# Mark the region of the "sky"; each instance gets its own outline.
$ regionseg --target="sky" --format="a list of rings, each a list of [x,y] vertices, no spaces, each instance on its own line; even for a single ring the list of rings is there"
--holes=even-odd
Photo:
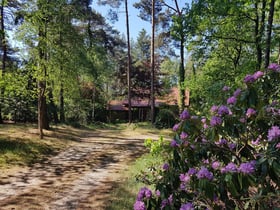
[[[145,21],[138,17],[139,13],[137,9],[133,7],[133,4],[140,1],[141,0],[128,0],[129,23],[130,34],[131,40],[132,38],[135,42],[136,41],[139,33],[143,28],[150,34],[151,28],[151,23]],[[119,9],[118,8],[119,21],[111,24],[109,19],[106,21],[115,27],[114,28],[118,30],[122,34],[126,35],[126,26],[125,7],[123,3]],[[94,1],[93,5],[93,9],[102,14],[102,16],[106,17],[109,9],[111,8],[103,6],[99,6]],[[182,7],[184,6],[186,2],[190,2],[190,0],[178,0],[179,5]],[[173,0],[167,0],[165,1],[169,3],[174,6]]]

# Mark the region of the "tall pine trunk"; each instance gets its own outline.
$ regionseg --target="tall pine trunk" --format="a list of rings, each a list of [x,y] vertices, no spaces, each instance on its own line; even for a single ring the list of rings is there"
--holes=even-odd
[[[265,59],[264,57],[265,61],[264,67],[267,68],[269,64],[270,60],[271,41],[272,28],[273,24],[274,13],[275,1],[276,0],[271,0],[270,5],[269,13],[268,17],[268,21],[266,37],[266,44]]]
[[[1,23],[1,27],[0,29],[1,37],[0,35],[1,40],[2,50],[2,69],[0,77],[3,78],[6,70],[7,52],[7,45],[6,34],[5,27],[4,10],[4,1],[2,0],[1,7],[0,15],[1,15],[0,19]],[[4,101],[4,87],[1,87],[0,92],[0,123],[3,123],[2,113],[2,109]]]
[[[38,98],[38,127],[40,138],[41,139],[43,139],[44,135],[43,133],[43,129],[49,129],[49,122],[47,113],[46,94],[46,87],[47,81],[46,83],[47,69],[46,64],[48,59],[47,58],[47,48],[46,44],[47,34],[47,17],[42,17],[42,20],[43,24],[39,25],[39,29],[38,36],[39,37],[38,50],[39,56],[38,71],[40,71],[40,76],[38,79],[38,91],[39,89]],[[39,5],[39,9],[41,9],[40,6],[42,5]]]
[[[155,76],[155,51],[154,47],[155,45],[154,41],[155,37],[155,0],[152,0],[152,30],[151,47],[151,96],[150,94],[151,100],[151,123],[154,123],[155,121],[155,92],[154,88]]]
[[[131,100],[131,60],[130,43],[130,38],[129,23],[128,6],[128,0],[125,0],[125,4],[126,20],[127,38],[127,54],[128,58],[127,67],[127,74],[128,92],[128,120],[130,124],[132,121],[132,117]]]

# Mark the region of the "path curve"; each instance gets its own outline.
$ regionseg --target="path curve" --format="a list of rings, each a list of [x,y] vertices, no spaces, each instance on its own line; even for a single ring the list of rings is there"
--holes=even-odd
[[[57,155],[49,158],[41,163],[37,163],[32,166],[23,169],[14,174],[4,174],[0,175],[0,210],[20,210],[24,209],[41,210],[84,210],[89,209],[100,210],[104,209],[105,203],[108,198],[108,193],[111,189],[113,183],[119,179],[120,172],[126,168],[128,162],[134,160],[141,155],[145,150],[142,144],[146,138],[158,139],[158,135],[151,133],[147,134],[138,132],[133,132],[134,136],[124,130],[96,130],[92,132],[87,132],[79,137],[79,142],[76,142]]]

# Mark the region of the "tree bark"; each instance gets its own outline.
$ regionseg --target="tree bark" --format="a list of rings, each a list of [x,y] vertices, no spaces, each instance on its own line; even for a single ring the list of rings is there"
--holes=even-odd
[[[129,23],[128,6],[128,2],[129,1],[125,0],[125,4],[126,20],[127,38],[127,51],[128,59],[127,74],[128,92],[128,119],[129,123],[132,123],[132,118],[131,101],[131,59],[130,44],[130,40]]]
[[[257,57],[257,61],[256,70],[259,70],[261,67],[263,61],[262,58],[263,53],[262,50],[262,40],[265,27],[265,14],[266,0],[262,0],[261,17],[259,17],[258,7],[258,3],[256,1],[255,6],[255,13],[256,17],[255,22],[255,42]]]
[[[271,36],[273,23],[275,4],[275,0],[271,0],[270,5],[268,20],[267,30],[266,39],[266,45],[265,58],[265,62],[264,67],[267,68],[269,64],[270,60],[270,56],[271,42]]]
[[[63,85],[61,82],[60,89],[59,99],[60,105],[60,109],[59,107],[60,115],[60,122],[63,123],[65,122],[65,118],[64,103],[64,90]]]
[[[6,33],[5,29],[4,8],[4,1],[2,0],[1,7],[0,16],[1,14],[1,26],[0,31],[1,35],[2,53],[2,69],[0,77],[1,75],[2,79],[4,75],[6,70],[7,52],[7,46]],[[2,112],[2,108],[4,101],[4,87],[1,87],[0,94],[0,123],[3,123]]]
[[[151,97],[150,95],[151,99],[151,123],[154,123],[155,121],[155,92],[154,88],[155,76],[155,51],[154,47],[155,45],[154,41],[155,37],[155,0],[152,0],[152,30],[151,47]]]

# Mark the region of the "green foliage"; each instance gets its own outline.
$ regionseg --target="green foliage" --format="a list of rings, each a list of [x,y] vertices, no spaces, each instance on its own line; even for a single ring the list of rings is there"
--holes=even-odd
[[[185,109],[180,115],[180,122],[173,127],[175,133],[169,147],[156,148],[156,152],[162,150],[164,160],[163,165],[154,166],[149,175],[145,174],[141,180],[148,185],[152,185],[155,192],[143,187],[138,193],[137,200],[134,205],[134,209],[138,210],[144,204],[147,209],[256,209],[279,208],[280,184],[279,174],[280,158],[280,119],[279,115],[280,109],[280,88],[279,84],[280,78],[280,66],[276,64],[271,64],[265,73],[260,71],[256,72],[252,75],[246,75],[244,79],[244,86],[234,91],[224,88],[224,100],[212,107],[208,117],[194,115]],[[154,144],[147,142],[150,146]]]
[[[156,117],[155,126],[159,128],[170,128],[176,123],[177,119],[176,114],[178,111],[179,110],[173,110],[169,107],[161,107],[158,112]]]

